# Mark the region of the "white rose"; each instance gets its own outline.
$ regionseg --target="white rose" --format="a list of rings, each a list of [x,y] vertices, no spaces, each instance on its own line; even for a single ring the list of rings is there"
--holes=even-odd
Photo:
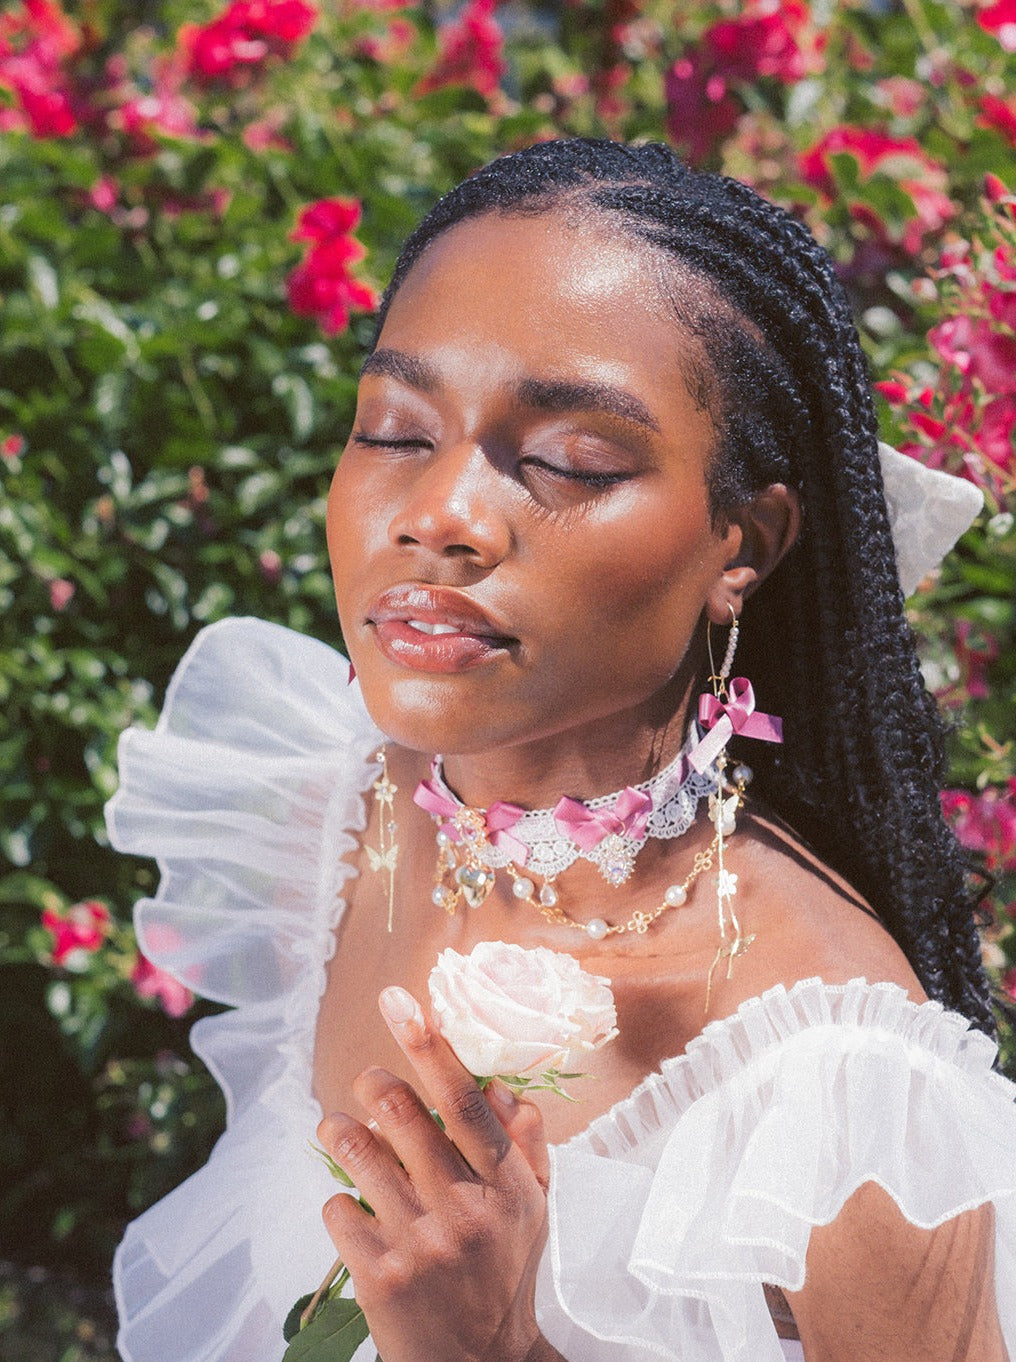
[[[467,957],[446,948],[429,975],[430,1001],[437,1026],[465,1067],[475,1076],[538,1076],[550,1071],[572,1070],[581,1062],[579,1056],[600,1046],[617,1034],[615,1005],[608,980],[583,971],[574,957],[542,947],[528,950],[517,945],[500,942],[480,942]]]

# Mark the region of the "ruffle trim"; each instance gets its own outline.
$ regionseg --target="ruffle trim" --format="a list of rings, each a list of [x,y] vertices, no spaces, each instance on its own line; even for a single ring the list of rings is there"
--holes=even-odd
[[[314,1032],[354,849],[367,819],[363,795],[377,772],[371,757],[380,737],[348,682],[348,662],[324,643],[255,619],[228,619],[199,633],[174,674],[155,730],[130,729],[119,741],[120,787],[105,811],[111,843],[121,851],[157,858],[161,877],[157,894],[138,903],[134,917],[143,953],[198,994],[237,1009],[196,1023],[190,1038],[227,1097],[227,1129],[206,1166],[131,1225],[115,1259],[114,1280],[122,1326],[118,1345],[127,1362],[247,1362],[266,1358],[266,1339],[277,1339],[282,1354],[281,1321],[293,1300],[318,1280],[334,1254],[318,1210],[337,1187],[307,1145],[320,1114],[311,1096]]]
[[[992,1069],[995,1046],[937,1003],[914,1004],[897,985],[856,980],[838,987],[811,978],[787,990],[781,985],[744,1004],[731,1017],[709,1024],[683,1055],[668,1061],[626,1099],[552,1154],[550,1253],[556,1298],[571,1324],[598,1340],[631,1347],[639,1357],[695,1358],[697,1362],[780,1362],[782,1353],[763,1298],[763,1283],[800,1289],[811,1228],[832,1221],[854,1190],[872,1180],[890,1194],[908,1221],[928,1229],[988,1201],[995,1202],[1000,1313],[1009,1350],[1016,1346],[1016,1174],[1011,1156],[1016,1140],[1015,1088]]]

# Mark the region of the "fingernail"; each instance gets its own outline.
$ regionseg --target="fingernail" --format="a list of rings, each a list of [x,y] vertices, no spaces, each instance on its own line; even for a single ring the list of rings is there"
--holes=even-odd
[[[518,1105],[518,1100],[512,1089],[496,1078],[485,1088],[485,1093],[489,1101],[496,1107],[507,1113],[512,1112]]]
[[[384,989],[379,996],[379,1004],[384,1017],[392,1025],[401,1026],[414,1019],[422,1024],[423,1018],[415,999],[405,990],[396,986],[391,986]]]

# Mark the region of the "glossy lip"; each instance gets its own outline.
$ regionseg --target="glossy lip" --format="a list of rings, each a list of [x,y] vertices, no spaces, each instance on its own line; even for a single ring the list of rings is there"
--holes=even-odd
[[[366,620],[383,655],[391,661],[414,670],[436,673],[449,673],[468,670],[503,655],[518,640],[495,619],[464,594],[453,589],[408,583],[382,592],[367,611]],[[452,626],[454,632],[435,635],[424,634],[410,625],[409,620]]]

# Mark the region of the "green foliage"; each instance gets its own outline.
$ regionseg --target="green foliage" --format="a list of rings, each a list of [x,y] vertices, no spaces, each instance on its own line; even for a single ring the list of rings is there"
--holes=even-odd
[[[0,701],[0,748],[5,774],[0,821],[0,960],[9,1032],[23,1041],[3,1050],[0,1219],[9,1255],[104,1268],[122,1223],[202,1162],[222,1118],[216,1089],[186,1048],[186,1028],[206,1007],[169,1017],[164,996],[140,997],[130,908],[156,885],[155,867],[110,853],[100,811],[116,784],[116,738],[130,723],[153,724],[169,674],[197,629],[228,614],[257,614],[340,645],[323,536],[326,487],[351,419],[357,371],[372,325],[363,311],[332,335],[288,305],[287,282],[309,249],[290,235],[306,205],[339,196],[363,205],[356,236],[368,249],[353,275],[381,287],[407,232],[439,194],[498,152],[557,132],[678,138],[687,134],[665,80],[678,60],[699,61],[715,21],[743,14],[739,4],[505,4],[506,73],[489,85],[497,52],[477,50],[455,78],[437,82],[451,13],[442,6],[386,12],[347,0],[323,5],[307,38],[224,78],[204,79],[181,60],[180,25],[208,23],[225,8],[208,0],[92,0],[70,24],[78,40],[59,60],[77,122],[62,136],[19,125],[18,95],[0,60]],[[1013,59],[961,4],[911,1],[899,8],[849,4],[806,15],[799,41],[818,57],[800,72],[722,73],[735,122],[713,130],[714,102],[698,106],[699,160],[741,176],[804,214],[841,264],[877,374],[928,369],[927,313],[913,287],[950,231],[969,230],[987,170],[1005,175],[1012,135],[986,119],[981,100],[1011,88]],[[930,664],[957,718],[954,782],[975,793],[1004,789],[1016,771],[1011,722],[1016,688],[1016,537],[1002,507],[987,531],[973,532],[936,587],[914,604]],[[99,943],[54,962],[54,932],[40,921],[96,899],[112,914]],[[983,668],[987,695],[970,700],[968,665],[953,650],[959,620],[993,641]],[[802,158],[840,128],[872,132],[882,149],[873,166],[855,144],[830,146],[821,175]],[[1002,896],[992,940],[1001,970],[1016,956]]]

